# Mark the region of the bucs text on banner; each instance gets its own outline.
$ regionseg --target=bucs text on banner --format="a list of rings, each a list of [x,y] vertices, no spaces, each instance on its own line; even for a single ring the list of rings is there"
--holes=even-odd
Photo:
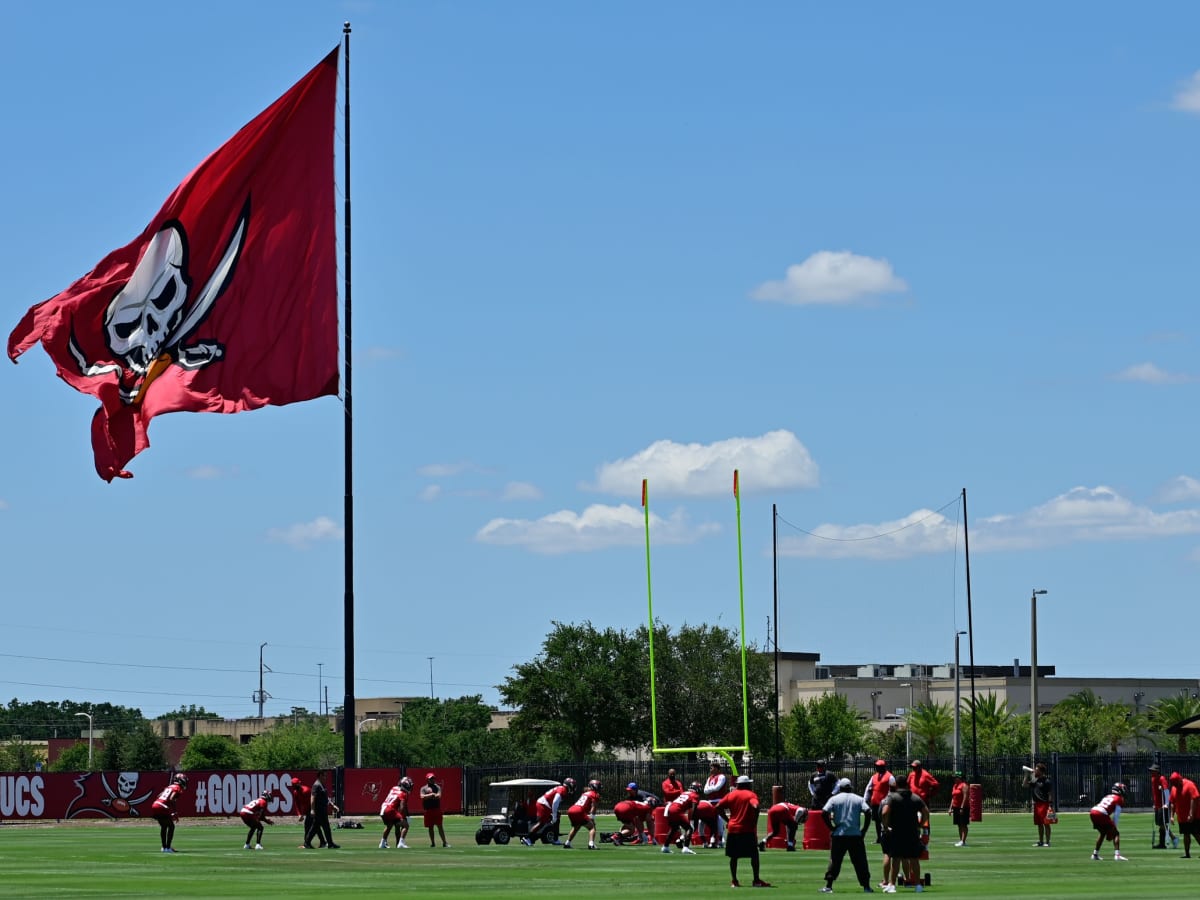
[[[64,381],[101,401],[91,426],[96,469],[102,478],[131,477],[123,466],[149,445],[147,426],[156,414],[177,411],[230,413],[311,399],[339,391],[334,179],[334,121],[338,65],[336,48],[298,83],[205,159],[174,191],[138,238],[105,257],[93,270],[59,294],[31,308],[9,336],[8,353],[13,362],[39,340]]]

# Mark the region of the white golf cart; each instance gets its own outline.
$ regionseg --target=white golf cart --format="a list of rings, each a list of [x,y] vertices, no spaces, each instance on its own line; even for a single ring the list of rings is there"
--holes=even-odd
[[[513,837],[522,838],[528,835],[530,829],[537,821],[534,805],[539,797],[551,788],[559,786],[560,782],[546,779],[524,778],[495,782],[489,785],[487,813],[475,835],[476,844],[485,845],[492,841],[499,845],[507,845]],[[557,822],[547,826],[538,837],[544,843],[557,843],[559,836],[559,826]]]

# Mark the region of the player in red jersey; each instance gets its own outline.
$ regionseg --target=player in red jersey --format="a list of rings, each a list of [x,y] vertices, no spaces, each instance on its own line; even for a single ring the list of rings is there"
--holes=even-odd
[[[1180,832],[1184,837],[1184,858],[1190,858],[1191,837],[1196,836],[1200,841],[1200,793],[1195,782],[1190,779],[1184,778],[1177,772],[1173,772],[1168,780],[1171,786],[1170,801]]]
[[[795,852],[795,840],[798,825],[805,823],[809,810],[797,804],[782,801],[768,808],[768,818],[769,832],[766,838],[759,842],[759,851],[765,851],[768,842],[780,833],[786,833],[786,851]]]
[[[380,849],[388,849],[388,837],[394,825],[396,832],[396,849],[407,848],[405,840],[409,826],[409,815],[408,802],[409,794],[413,787],[413,783],[409,777],[405,776],[400,778],[396,786],[392,787],[381,805],[379,816],[386,827],[379,845]]]
[[[1099,851],[1106,838],[1114,844],[1114,860],[1123,861],[1127,859],[1121,855],[1119,846],[1120,840],[1118,822],[1124,800],[1125,784],[1117,783],[1112,786],[1110,793],[1091,809],[1090,816],[1093,828],[1099,833],[1091,860],[1101,860]]]
[[[172,844],[175,827],[178,817],[176,805],[178,796],[182,791],[188,788],[189,782],[187,776],[181,773],[174,775],[167,787],[162,790],[153,802],[151,808],[151,815],[160,825],[161,848],[163,853],[175,853]]]
[[[588,850],[595,850],[596,826],[594,814],[599,798],[601,783],[594,779],[588,782],[588,786],[567,812],[572,828],[563,845],[565,849],[571,849],[571,842],[581,827],[587,827],[589,837]]]
[[[536,823],[530,828],[527,836],[521,839],[523,844],[530,846],[541,837],[543,832],[550,826],[558,821],[562,802],[565,797],[576,789],[576,783],[573,778],[567,777],[562,784],[549,789],[538,798],[535,804],[537,819]]]
[[[695,805],[699,800],[702,784],[694,781],[688,789],[667,804],[664,814],[669,830],[661,852],[670,853],[670,843],[675,843],[684,854],[695,854],[690,846],[693,829],[692,814]]]
[[[654,843],[647,826],[647,820],[652,814],[654,809],[659,803],[658,798],[647,792],[640,790],[636,783],[632,782],[627,785],[625,798],[614,806],[614,815],[621,824],[621,828],[612,837],[613,843],[619,845],[623,843]]]
[[[953,776],[954,782],[951,793],[949,811],[953,823],[957,826],[959,840],[953,846],[960,847],[966,846],[970,819],[969,804],[969,788],[961,771],[956,771]]]
[[[264,791],[259,797],[242,807],[240,811],[240,817],[249,829],[244,849],[248,850],[252,848],[251,839],[254,839],[253,849],[258,850],[264,849],[261,842],[264,830],[264,824],[273,825],[273,821],[266,815],[268,804],[273,795],[271,791]]]

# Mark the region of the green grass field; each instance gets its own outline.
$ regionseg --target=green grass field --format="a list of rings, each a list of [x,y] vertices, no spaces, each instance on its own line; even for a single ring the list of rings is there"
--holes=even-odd
[[[300,833],[292,819],[267,828],[263,852],[241,850],[245,833],[243,826],[182,823],[175,834],[176,855],[161,854],[156,823],[121,824],[7,825],[0,827],[0,895],[7,897],[106,897],[139,896],[234,897],[306,897],[339,893],[402,893],[474,898],[616,896],[635,891],[644,896],[693,897],[729,895],[728,865],[722,851],[700,851],[696,856],[662,855],[657,848],[600,846],[596,852],[543,845],[477,846],[472,839],[478,820],[453,817],[446,822],[451,849],[430,849],[423,829],[412,829],[409,850],[378,850],[381,828],[369,820],[364,829],[334,831],[342,850],[304,851],[297,849]],[[968,848],[952,847],[955,836],[946,813],[934,818],[928,895],[951,897],[1093,898],[1200,897],[1200,859],[1181,860],[1181,850],[1150,850],[1151,817],[1147,813],[1122,816],[1123,852],[1131,861],[1114,862],[1107,842],[1102,863],[1088,860],[1095,837],[1086,815],[1063,815],[1049,850],[1030,847],[1037,834],[1028,815],[992,815],[972,826]],[[789,853],[772,850],[763,855],[762,876],[783,893],[818,894],[828,853],[812,851]],[[835,886],[835,893],[861,893],[848,863]],[[874,884],[882,875],[877,854],[869,844]],[[747,862],[740,873],[744,885],[751,879]],[[603,816],[601,826],[614,827],[613,819]]]

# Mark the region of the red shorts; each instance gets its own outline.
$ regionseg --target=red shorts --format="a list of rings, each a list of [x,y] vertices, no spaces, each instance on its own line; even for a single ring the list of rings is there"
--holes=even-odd
[[[407,825],[407,816],[401,814],[398,810],[392,809],[388,809],[381,813],[380,817],[385,825],[394,825],[396,824]]]
[[[536,813],[538,822],[543,823],[547,823],[551,821],[553,817],[552,810],[550,806],[538,803],[536,805]]]
[[[1034,802],[1033,815],[1035,825],[1043,825],[1047,824],[1046,817],[1050,810],[1050,806],[1049,802]]]
[[[620,801],[614,807],[613,811],[615,816],[619,822],[627,824],[635,822],[643,817],[633,801]]]
[[[667,820],[670,825],[682,827],[689,825],[689,817],[687,812],[679,810],[679,807],[672,807],[670,811],[667,815]]]
[[[1100,812],[1092,811],[1090,815],[1093,828],[1099,832],[1105,838],[1111,840],[1119,835],[1118,829],[1109,815]]]
[[[718,817],[718,812],[715,806],[709,803],[702,803],[697,805],[695,812],[695,816],[698,821],[709,822],[715,821]]]
[[[243,823],[249,827],[255,828],[260,827],[262,823],[260,819],[252,815],[246,814],[241,814],[240,817]]]
[[[568,817],[572,826],[579,827],[592,827],[593,822],[592,817],[577,807],[571,807],[568,811]]]
[[[433,809],[423,811],[423,823],[425,828],[430,828],[442,825],[443,821],[443,812],[439,809]]]

